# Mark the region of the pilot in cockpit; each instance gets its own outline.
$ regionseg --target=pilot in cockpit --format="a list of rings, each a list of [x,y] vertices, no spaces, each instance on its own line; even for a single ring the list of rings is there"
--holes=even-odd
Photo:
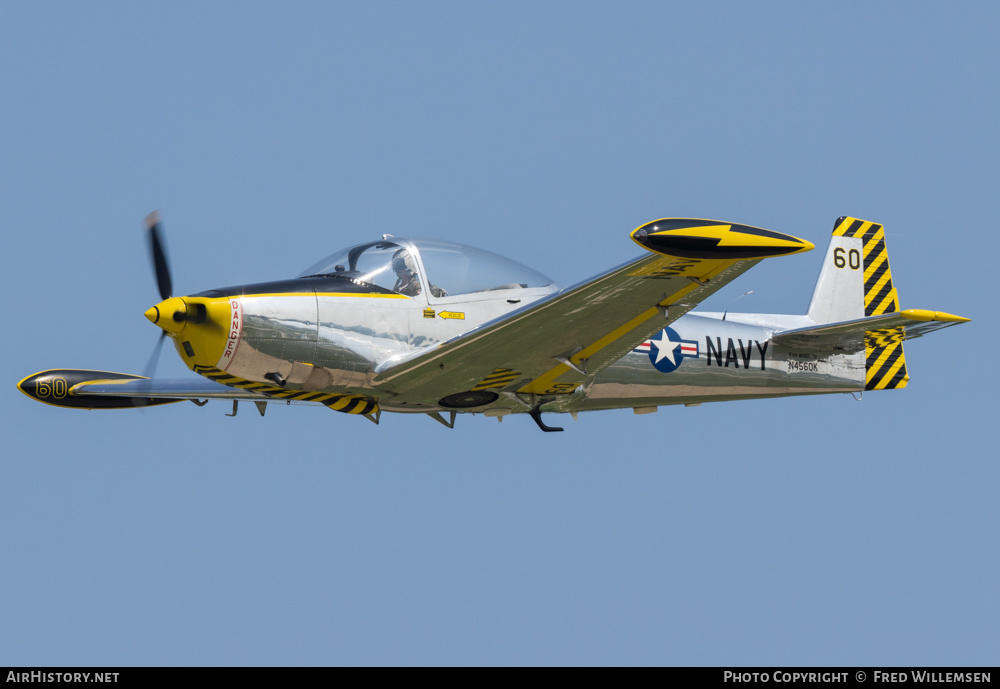
[[[398,277],[393,290],[406,296],[418,296],[421,292],[421,286],[413,260],[408,251],[404,249],[401,249],[394,254],[392,261],[392,268]]]

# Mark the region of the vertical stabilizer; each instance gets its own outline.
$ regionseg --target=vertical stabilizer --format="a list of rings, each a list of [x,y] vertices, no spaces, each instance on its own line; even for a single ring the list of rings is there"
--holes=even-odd
[[[836,221],[828,250],[810,305],[808,315],[814,322],[821,324],[847,321],[899,311],[898,293],[892,283],[883,225],[850,217],[841,217]],[[866,390],[901,388],[906,386],[908,380],[901,338],[888,331],[870,331],[865,335],[866,351]]]

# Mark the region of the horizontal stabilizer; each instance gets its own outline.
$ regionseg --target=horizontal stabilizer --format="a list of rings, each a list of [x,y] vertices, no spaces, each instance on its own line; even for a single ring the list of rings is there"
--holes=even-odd
[[[831,351],[860,351],[864,349],[866,340],[876,339],[883,344],[916,338],[936,330],[966,322],[970,319],[945,313],[919,309],[909,309],[902,311],[870,316],[858,319],[776,332],[771,339],[775,344],[791,348]]]

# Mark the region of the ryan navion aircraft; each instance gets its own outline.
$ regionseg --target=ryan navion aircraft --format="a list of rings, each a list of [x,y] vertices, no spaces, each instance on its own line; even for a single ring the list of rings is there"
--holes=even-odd
[[[543,424],[541,413],[633,408],[636,413],[653,412],[661,405],[903,388],[909,380],[902,342],[969,319],[925,309],[901,309],[890,271],[882,225],[849,217],[838,218],[806,315],[696,313],[696,305],[762,260],[812,250],[810,241],[746,225],[700,219],[664,218],[641,225],[630,236],[645,252],[635,259],[568,288],[560,288],[542,274],[490,252],[444,241],[385,236],[336,252],[292,279],[212,289],[187,296],[175,297],[156,212],[146,222],[161,300],[144,314],[169,337],[184,363],[199,376],[175,380],[90,370],[52,369],[29,376],[17,384],[28,397],[56,406],[84,408],[130,408],[190,400],[200,404],[216,399],[253,402],[262,415],[272,402],[321,405],[378,422],[382,411],[425,414],[451,428],[459,412],[498,417],[526,412],[544,431],[561,430]]]

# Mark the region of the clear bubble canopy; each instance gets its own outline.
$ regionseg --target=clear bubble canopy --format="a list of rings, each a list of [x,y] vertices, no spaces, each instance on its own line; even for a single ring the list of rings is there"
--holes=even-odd
[[[299,277],[324,276],[341,276],[411,296],[422,293],[425,284],[434,298],[492,291],[556,286],[550,278],[517,262],[491,252],[451,242],[428,239],[406,239],[387,237],[383,240],[353,246],[334,253],[305,270]]]

